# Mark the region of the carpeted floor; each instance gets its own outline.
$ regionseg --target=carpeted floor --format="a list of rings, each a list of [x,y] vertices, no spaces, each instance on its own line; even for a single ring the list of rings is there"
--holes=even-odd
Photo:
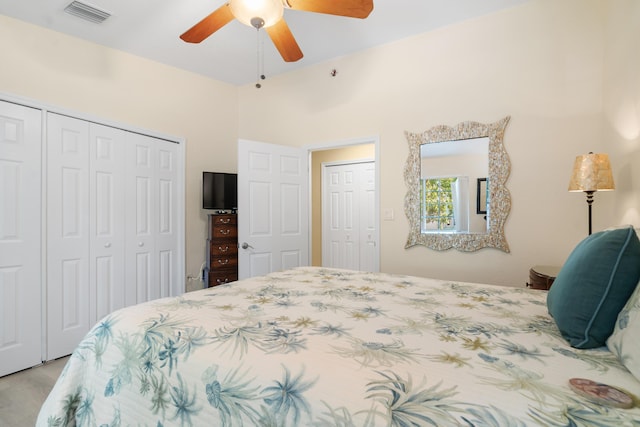
[[[34,427],[40,407],[48,395],[60,373],[66,364],[68,356],[60,359],[4,377],[0,377],[0,427]]]

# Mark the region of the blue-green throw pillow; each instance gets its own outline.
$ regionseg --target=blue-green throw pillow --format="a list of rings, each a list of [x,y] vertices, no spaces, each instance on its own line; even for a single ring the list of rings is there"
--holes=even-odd
[[[561,269],[547,296],[547,304],[549,312],[554,319],[562,335],[574,348],[592,348],[605,345],[607,339],[613,331],[618,314],[633,292],[640,278],[640,242],[633,227],[628,227],[603,231],[590,235],[576,246]]]

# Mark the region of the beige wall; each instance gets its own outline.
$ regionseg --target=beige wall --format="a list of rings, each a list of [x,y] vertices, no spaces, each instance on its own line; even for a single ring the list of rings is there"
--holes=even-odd
[[[342,148],[313,151],[311,159],[312,170],[311,175],[311,208],[312,214],[311,221],[312,233],[311,264],[315,266],[322,266],[322,163],[328,163],[342,161],[361,159],[375,159],[375,144],[361,144]]]
[[[522,286],[532,264],[561,264],[575,244],[587,234],[585,196],[566,191],[574,156],[590,151],[608,152],[612,159],[618,190],[595,195],[594,230],[621,223],[640,225],[640,136],[640,66],[636,42],[640,37],[640,2],[633,0],[534,0],[521,6],[266,80],[259,91],[252,84],[239,88],[0,16],[0,50],[4,56],[0,70],[0,94],[20,96],[141,128],[186,139],[186,273],[196,275],[204,258],[205,218],[200,208],[200,179],[202,170],[236,171],[238,137],[299,146],[354,139],[376,135],[380,138],[381,209],[395,211],[394,221],[381,221],[381,271]],[[402,174],[408,151],[404,131],[420,132],[438,124],[455,124],[466,119],[489,123],[510,114],[504,142],[513,168],[507,184],[512,196],[512,209],[505,229],[511,253],[485,249],[475,253],[439,252],[420,247],[404,250],[408,227],[403,208],[405,189]],[[334,78],[329,74],[334,67],[339,72]]]
[[[2,57],[0,68],[0,93],[34,101],[130,126],[186,139],[186,170],[185,175],[186,197],[186,243],[186,273],[197,276],[205,255],[206,218],[201,209],[201,174],[203,170],[235,171],[237,163],[237,88],[220,82],[67,36],[0,15],[0,50]],[[201,285],[195,281],[188,284],[193,287]]]
[[[381,221],[381,271],[522,286],[533,264],[562,264],[574,245],[588,234],[585,195],[566,192],[574,156],[590,151],[611,152],[618,161],[620,146],[604,136],[603,104],[606,58],[615,53],[617,74],[606,80],[609,88],[623,72],[637,93],[637,54],[632,37],[620,42],[629,33],[637,37],[638,15],[637,4],[632,1],[568,0],[535,0],[521,6],[318,65],[267,80],[259,91],[250,84],[239,89],[239,136],[297,146],[378,134],[380,140],[381,210],[394,209],[395,221]],[[405,192],[403,169],[408,151],[403,131],[419,132],[439,124],[452,125],[465,120],[492,122],[510,114],[511,118],[504,137],[512,168],[507,184],[512,196],[512,209],[504,228],[511,250],[510,254],[487,248],[476,253],[439,252],[420,247],[404,250],[408,227],[403,208]],[[617,192],[597,194],[594,209],[594,230],[621,222],[622,214],[613,215]],[[628,56],[635,62],[635,75],[626,75]],[[334,78],[329,74],[334,67],[339,72]],[[628,105],[638,105],[636,95]],[[622,165],[613,164],[619,172]]]
[[[640,223],[640,55],[638,51],[638,40],[640,40],[640,2],[633,0],[616,0],[608,3],[605,16],[604,99],[604,130],[603,139],[613,153],[611,159],[616,189],[611,195],[615,202],[614,216],[622,224],[633,224],[637,227]]]

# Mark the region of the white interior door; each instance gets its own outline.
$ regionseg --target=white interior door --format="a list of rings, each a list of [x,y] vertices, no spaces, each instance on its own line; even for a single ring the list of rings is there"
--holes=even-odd
[[[47,117],[47,316],[47,360],[67,355],[72,351],[91,326],[90,315],[90,302],[89,273],[90,269],[89,182],[89,123],[84,121],[48,112]]]
[[[124,178],[125,166],[125,142],[126,132],[112,127],[92,123],[89,128],[90,146],[90,281],[90,298],[91,303],[90,320],[92,324],[108,314],[125,306],[125,182]]]
[[[175,294],[179,283],[177,209],[178,173],[177,144],[148,136],[129,132],[126,147],[127,191],[126,220],[127,234],[126,240],[127,276],[128,287],[126,297],[126,305],[135,304]]]
[[[41,111],[12,103],[0,101],[0,377],[35,365],[42,362],[41,339],[41,196]]]
[[[376,197],[377,192],[376,183],[376,173],[375,162],[368,162],[361,172],[360,177],[361,182],[360,191],[360,204],[361,208],[359,218],[361,234],[360,245],[360,270],[364,271],[379,272],[379,245],[378,214],[379,210],[377,206]]]
[[[250,141],[240,140],[238,156],[238,240],[240,245],[239,252],[239,279],[261,275],[298,266],[309,265],[308,198],[308,163],[306,152],[299,148]]]
[[[375,161],[323,165],[323,187],[322,230],[323,266],[366,271],[378,271],[377,233],[375,174]]]
[[[126,247],[127,271],[126,275],[130,281],[126,294],[126,305],[136,304],[150,300],[154,292],[153,288],[158,279],[156,258],[154,254],[155,240],[153,232],[156,226],[155,215],[157,211],[157,198],[153,196],[157,191],[152,141],[141,135],[129,134],[129,140],[126,146],[127,170],[127,199],[131,202],[126,204],[126,217],[130,220],[126,222],[127,232]]]
[[[157,209],[154,213],[155,217],[155,244],[154,251],[157,262],[158,280],[151,299],[167,297],[172,295],[181,294],[184,289],[184,282],[180,280],[178,264],[178,174],[177,170],[178,162],[177,156],[178,144],[146,136],[145,138],[153,140],[154,154],[156,161],[155,174],[156,200],[155,205]]]

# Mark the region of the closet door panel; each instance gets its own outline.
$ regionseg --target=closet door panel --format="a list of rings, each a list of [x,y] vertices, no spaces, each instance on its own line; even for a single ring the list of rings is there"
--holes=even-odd
[[[126,241],[127,283],[131,283],[127,290],[127,304],[134,304],[171,295],[176,286],[178,270],[177,197],[177,183],[178,173],[177,144],[148,136],[133,133],[129,133],[126,145],[127,184],[125,185],[127,194],[126,219]]]
[[[47,117],[47,300],[47,360],[70,354],[91,326],[90,311],[90,284],[89,279],[90,263],[89,166],[89,126],[87,122],[65,116],[49,113]]]
[[[90,276],[91,321],[95,322],[112,312],[125,306],[125,215],[124,207],[125,159],[124,148],[126,133],[119,129],[91,123],[89,136],[90,150]]]
[[[0,100],[0,377],[38,364],[42,361],[41,336],[41,176],[41,111]]]
[[[157,226],[158,202],[156,195],[158,191],[155,173],[157,162],[153,138],[133,133],[128,133],[126,147],[126,183],[127,200],[126,211],[126,270],[127,284],[126,301],[127,305],[140,303],[159,297],[158,286],[158,261],[155,255],[155,234]]]
[[[177,208],[176,194],[177,190],[177,144],[166,141],[156,140],[158,163],[157,171],[158,189],[158,222],[156,238],[156,247],[159,265],[159,297],[165,297],[170,296],[172,291],[175,287],[177,266],[177,230],[176,226]]]

